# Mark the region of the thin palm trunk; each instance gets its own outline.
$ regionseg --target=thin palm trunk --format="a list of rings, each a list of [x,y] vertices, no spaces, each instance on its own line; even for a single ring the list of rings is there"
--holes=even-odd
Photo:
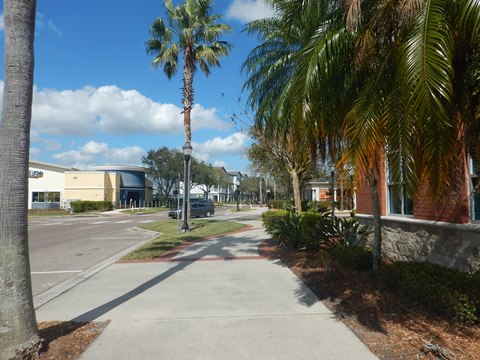
[[[380,269],[381,259],[382,237],[381,217],[380,210],[380,204],[378,190],[378,180],[376,175],[372,170],[368,175],[368,180],[370,187],[371,196],[373,212],[374,240],[373,238],[373,265],[372,270],[374,274],[378,273]]]
[[[33,48],[36,0],[5,0],[4,5],[5,27],[5,74],[2,119],[0,127],[0,220],[0,359],[31,359],[38,353],[41,343],[38,333],[32,295],[28,243],[28,223],[27,214],[29,146],[34,63]]]
[[[290,172],[292,183],[294,199],[294,204],[296,209],[298,213],[302,213],[301,202],[301,191],[300,176],[297,170],[293,169]]]
[[[191,143],[191,110],[193,106],[193,101],[194,97],[193,88],[194,70],[195,68],[193,50],[190,48],[186,48],[184,53],[183,82],[184,87],[183,90],[184,120],[184,124],[185,142]]]

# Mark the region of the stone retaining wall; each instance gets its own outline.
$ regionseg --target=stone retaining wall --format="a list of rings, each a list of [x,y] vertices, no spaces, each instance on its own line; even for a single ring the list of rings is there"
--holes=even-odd
[[[430,221],[399,217],[382,217],[382,255],[394,261],[416,261],[421,262],[426,261],[447,267],[454,268],[473,273],[480,273],[480,224],[456,224]],[[360,223],[367,225],[373,225],[373,217],[368,215],[357,215]],[[370,235],[369,242],[373,241],[373,235]]]

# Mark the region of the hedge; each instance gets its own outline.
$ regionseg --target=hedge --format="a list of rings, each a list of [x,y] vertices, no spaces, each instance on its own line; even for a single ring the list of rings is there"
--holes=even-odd
[[[105,211],[109,211],[113,209],[113,206],[111,202],[107,201],[74,201],[70,203],[70,204],[72,211],[76,213],[92,210]]]
[[[373,251],[370,249],[362,246],[352,245],[340,245],[334,248],[334,252],[335,256],[341,264],[347,267],[351,268],[355,270],[371,270],[373,266]]]
[[[389,289],[396,292],[414,302],[420,304],[429,310],[447,317],[453,320],[457,320],[468,323],[480,322],[480,278],[460,271],[429,263],[405,262],[396,262],[383,267],[380,276],[381,282]]]

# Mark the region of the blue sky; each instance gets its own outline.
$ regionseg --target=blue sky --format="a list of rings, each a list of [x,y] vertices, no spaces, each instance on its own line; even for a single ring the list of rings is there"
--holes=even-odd
[[[34,160],[85,169],[98,165],[114,164],[139,165],[146,151],[164,146],[180,149],[184,141],[181,107],[181,74],[169,81],[160,69],[154,70],[150,67],[151,57],[146,54],[144,45],[149,36],[148,29],[155,18],[165,14],[162,0],[129,1],[125,0],[85,0],[81,1],[39,0],[37,5],[34,90],[30,158]],[[259,0],[215,0],[214,13],[223,15],[222,22],[230,24],[235,32],[225,37],[234,47],[229,57],[221,59],[222,68],[214,68],[209,78],[197,71],[194,83],[195,91],[195,104],[192,114],[194,156],[218,166],[224,166],[229,170],[247,171],[248,161],[244,153],[249,143],[248,136],[230,121],[231,115],[242,111],[236,99],[242,95],[243,78],[239,68],[256,41],[240,31],[246,22],[271,15],[270,9]],[[0,16],[0,65],[3,70],[4,34],[3,12]],[[3,95],[3,71],[0,77],[0,95]]]

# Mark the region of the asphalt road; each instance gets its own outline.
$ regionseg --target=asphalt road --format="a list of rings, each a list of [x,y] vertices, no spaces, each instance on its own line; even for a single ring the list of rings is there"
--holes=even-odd
[[[168,219],[167,211],[148,215],[128,215],[120,213],[112,212],[107,215],[99,216],[32,217],[29,218],[29,248],[33,294],[36,306],[48,301],[69,287],[74,286],[111,263],[117,260],[133,247],[138,246],[152,239],[157,234],[139,229],[137,225]],[[259,212],[236,212],[234,207],[217,207],[213,220],[247,220],[251,217],[259,217]]]
[[[167,213],[161,212],[153,215],[134,215],[116,214],[105,216],[79,217],[70,216],[62,217],[43,217],[39,218],[33,217],[29,218],[29,246],[33,293],[34,297],[70,277],[92,268],[103,261],[136,244],[145,242],[152,238],[152,234],[136,229],[136,225],[167,219]]]

